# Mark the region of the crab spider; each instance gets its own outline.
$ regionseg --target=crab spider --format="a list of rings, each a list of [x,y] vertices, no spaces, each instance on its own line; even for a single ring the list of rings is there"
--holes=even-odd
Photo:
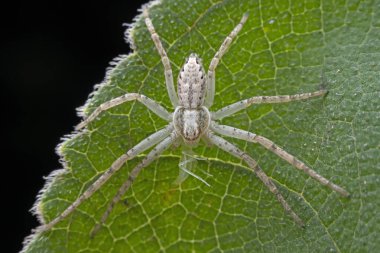
[[[270,192],[274,194],[287,213],[291,216],[298,225],[304,226],[302,219],[293,211],[276,186],[252,157],[233,144],[220,136],[226,136],[260,144],[298,169],[303,171],[318,182],[345,197],[350,196],[346,190],[320,175],[298,159],[281,148],[270,140],[262,136],[230,126],[220,125],[217,121],[244,109],[253,104],[282,103],[308,99],[325,95],[328,91],[320,90],[315,92],[291,95],[269,96],[255,96],[229,105],[214,112],[210,112],[209,109],[213,103],[215,92],[215,70],[219,62],[247,20],[249,14],[244,14],[240,22],[225,39],[213,58],[206,73],[202,65],[202,61],[197,55],[192,53],[186,60],[179,74],[176,93],[170,62],[146,9],[143,12],[146,25],[163,64],[167,90],[171,103],[175,109],[172,114],[155,101],[141,94],[135,93],[129,93],[111,100],[102,104],[86,119],[75,128],[78,130],[83,128],[96,118],[104,111],[128,101],[139,101],[155,114],[168,122],[167,126],[144,139],[117,159],[87,190],[58,216],[48,223],[39,227],[40,231],[47,231],[74,211],[80,204],[91,196],[96,191],[117,171],[121,168],[126,161],[132,159],[147,149],[154,147],[138,165],[130,172],[128,177],[108,206],[100,221],[92,231],[92,236],[96,233],[112,211],[113,207],[130,187],[142,169],[146,167],[177,141],[182,139],[182,147],[188,150],[197,145],[201,139],[244,161],[248,166],[264,184]]]

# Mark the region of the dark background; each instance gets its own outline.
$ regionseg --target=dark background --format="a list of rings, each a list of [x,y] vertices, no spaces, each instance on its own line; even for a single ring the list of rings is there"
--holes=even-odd
[[[78,1],[71,4],[66,1],[43,2],[39,1],[15,1],[10,5],[1,7],[0,72],[1,116],[2,135],[1,142],[1,189],[2,199],[1,208],[2,252],[19,252],[22,248],[22,241],[38,223],[29,211],[33,204],[37,194],[44,184],[43,176],[47,176],[52,171],[61,167],[54,149],[65,134],[69,134],[80,120],[76,115],[76,108],[84,104],[94,85],[102,81],[110,61],[115,57],[129,52],[129,45],[125,43],[123,23],[131,23],[138,10],[145,1],[115,0],[113,1]]]

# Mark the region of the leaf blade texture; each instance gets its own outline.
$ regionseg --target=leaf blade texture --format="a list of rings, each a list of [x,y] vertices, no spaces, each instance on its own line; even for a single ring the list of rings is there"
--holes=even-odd
[[[255,105],[240,113],[222,120],[223,124],[234,126],[265,136],[305,162],[322,175],[347,189],[352,195],[350,199],[343,198],[317,183],[262,147],[236,140],[232,141],[252,155],[280,189],[294,210],[308,225],[302,230],[285,213],[276,199],[242,162],[219,150],[202,145],[195,150],[196,154],[209,159],[197,161],[195,172],[212,185],[208,187],[191,176],[179,186],[173,184],[179,172],[180,150],[170,150],[144,170],[123,199],[115,208],[104,226],[94,239],[90,239],[90,231],[99,219],[119,187],[128,178],[128,172],[142,159],[143,155],[127,163],[116,175],[69,217],[57,225],[49,232],[29,237],[22,252],[29,252],[230,252],[372,252],[380,248],[379,225],[379,190],[380,88],[378,84],[380,55],[380,1],[252,1],[248,0],[215,2],[202,0],[196,1],[164,0],[150,8],[150,15],[171,61],[175,77],[189,53],[194,52],[201,56],[206,68],[222,42],[244,13],[249,11],[250,18],[216,70],[216,96],[211,111],[250,96],[292,94],[318,90],[321,85],[330,91],[325,98],[279,105]],[[164,126],[165,122],[137,103],[126,103],[104,113],[90,125],[88,131],[70,136],[58,147],[66,168],[55,173],[44,189],[35,209],[43,220],[51,220],[57,216],[106,170],[115,159],[141,140]],[[133,42],[134,52],[127,56],[121,56],[110,69],[105,80],[94,92],[82,110],[86,116],[102,103],[127,92],[138,92],[158,101],[169,110],[173,110],[166,91],[162,64],[140,15],[130,32],[129,40]]]

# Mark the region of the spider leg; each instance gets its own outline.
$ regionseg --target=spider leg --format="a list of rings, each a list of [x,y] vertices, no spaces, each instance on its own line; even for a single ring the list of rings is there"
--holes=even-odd
[[[175,90],[172,71],[169,59],[165,50],[160,40],[159,36],[156,32],[152,22],[150,18],[149,17],[147,9],[143,9],[143,15],[145,19],[145,23],[151,35],[151,37],[154,43],[161,58],[164,67],[164,71],[166,83],[166,85],[169,97],[173,106],[173,107],[177,107],[179,103],[178,102],[178,98]]]
[[[349,193],[346,190],[339,186],[333,183],[316,172],[309,167],[304,163],[275,144],[275,143],[268,139],[259,135],[246,131],[229,126],[223,125],[219,125],[212,121],[210,128],[212,130],[219,134],[251,142],[258,143],[275,154],[283,159],[296,168],[304,172],[317,181],[323,185],[325,185],[334,191],[340,194],[345,197],[349,197]]]
[[[178,138],[175,132],[172,132],[171,135],[166,138],[161,142],[151,151],[147,155],[129,174],[128,178],[120,188],[108,206],[106,210],[102,216],[100,222],[97,224],[95,226],[91,233],[91,237],[94,237],[95,235],[107,219],[116,204],[130,187],[136,178],[143,168],[147,167],[150,163],[156,159],[166,150],[171,146],[174,141]]]
[[[212,114],[214,120],[218,120],[231,115],[239,111],[248,107],[253,104],[262,104],[283,103],[301,100],[305,100],[311,98],[325,95],[328,92],[325,90],[319,90],[319,91],[308,93],[290,95],[268,96],[257,96],[236,102],[220,109]]]
[[[293,219],[296,223],[302,227],[304,227],[304,223],[294,211],[293,211],[276,186],[272,181],[259,166],[257,162],[247,154],[234,145],[227,141],[221,137],[215,135],[210,131],[207,135],[206,139],[209,139],[212,143],[216,145],[221,149],[231,154],[232,155],[245,161],[251,169],[255,172],[256,176],[260,179],[269,190],[271,192],[275,195],[285,210]]]
[[[248,17],[248,13],[245,13],[242,18],[240,22],[231,32],[225,39],[213,58],[208,69],[207,82],[207,89],[205,101],[205,105],[208,109],[213,104],[215,92],[215,70],[220,60],[224,54],[229,48],[234,38],[235,38],[242,28],[245,22],[247,21]]]
[[[111,108],[126,102],[136,100],[140,102],[157,115],[165,120],[169,121],[173,120],[171,114],[163,107],[155,101],[143,95],[136,93],[128,93],[113,99],[104,103],[97,107],[91,115],[80,123],[75,129],[78,130],[83,128],[96,118],[99,114]]]
[[[69,206],[58,216],[54,219],[48,223],[40,226],[36,230],[41,232],[49,230],[56,224],[67,217],[69,215],[82,203],[87,199],[92,196],[94,192],[98,190],[110,177],[122,167],[127,160],[129,160],[158,143],[168,136],[173,132],[174,128],[171,123],[168,126],[160,130],[146,138],[132,148],[127,152],[121,156],[115,161],[112,163],[111,167],[107,170],[83,193]]]

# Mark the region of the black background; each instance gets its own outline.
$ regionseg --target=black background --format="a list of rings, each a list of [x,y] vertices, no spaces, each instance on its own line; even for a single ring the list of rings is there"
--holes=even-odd
[[[138,10],[145,1],[116,0],[112,1],[79,1],[70,4],[66,1],[53,1],[47,2],[35,1],[15,2],[10,5],[1,7],[0,72],[1,116],[1,184],[2,201],[1,206],[2,252],[19,252],[22,248],[22,241],[38,223],[29,211],[33,204],[37,194],[44,184],[43,176],[47,176],[52,171],[61,167],[54,149],[63,136],[70,133],[79,121],[75,109],[84,104],[89,94],[93,89],[93,85],[102,81],[109,63],[115,56],[129,53],[129,46],[124,40],[124,30],[123,23],[131,23]]]

